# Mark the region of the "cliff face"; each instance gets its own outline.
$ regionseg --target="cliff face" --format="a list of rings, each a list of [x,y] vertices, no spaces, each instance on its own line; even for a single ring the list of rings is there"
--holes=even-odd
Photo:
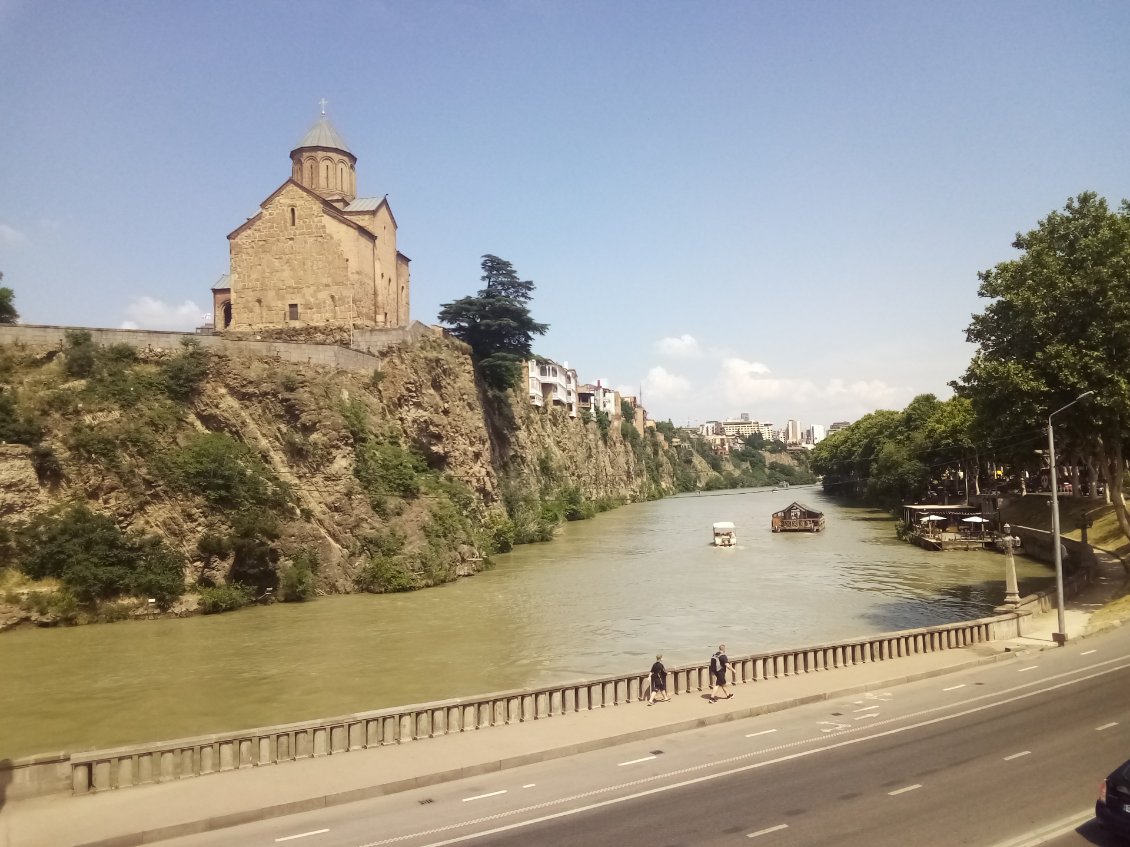
[[[290,561],[316,559],[316,587],[323,592],[402,590],[434,584],[476,571],[486,555],[517,541],[545,539],[559,520],[584,518],[601,508],[697,487],[714,472],[691,449],[672,447],[661,434],[612,421],[603,431],[598,422],[570,419],[560,408],[536,409],[516,393],[502,397],[481,388],[464,345],[434,336],[382,351],[370,376],[266,359],[233,358],[190,350],[180,354],[99,347],[85,377],[73,377],[79,349],[61,354],[7,346],[1,351],[0,374],[14,417],[40,433],[26,445],[0,445],[0,520],[10,534],[65,503],[78,501],[114,518],[120,529],[161,537],[187,560],[187,585],[246,581],[269,587]],[[261,548],[259,560],[240,560],[252,541]],[[272,495],[245,495],[249,478]],[[277,529],[265,529],[264,511],[272,511]],[[176,380],[187,371],[192,377],[188,391]],[[227,539],[212,550],[205,539]],[[8,545],[9,564],[19,553]],[[260,529],[240,529],[250,521]]]

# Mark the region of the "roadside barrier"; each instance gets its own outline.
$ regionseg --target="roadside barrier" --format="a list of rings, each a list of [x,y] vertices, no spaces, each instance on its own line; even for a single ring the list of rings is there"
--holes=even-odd
[[[647,699],[649,674],[643,672],[531,689],[517,690],[227,733],[79,753],[43,756],[11,762],[10,798],[72,792],[77,795],[171,781],[215,773],[419,741],[451,733],[471,731],[605,708],[624,707]],[[799,674],[830,672],[840,668],[965,647],[1018,635],[1024,615],[1011,612],[994,617],[733,658],[732,677],[737,683],[762,683]],[[669,669],[669,690],[676,695],[691,695],[711,689],[708,663]]]

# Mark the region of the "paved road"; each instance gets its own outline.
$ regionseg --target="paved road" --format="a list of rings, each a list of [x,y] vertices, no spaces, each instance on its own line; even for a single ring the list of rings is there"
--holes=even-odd
[[[648,741],[321,811],[168,842],[179,847],[282,844],[303,847],[433,847],[446,844],[515,845],[798,845],[951,847],[964,844],[991,847],[1115,843],[1088,821],[1100,779],[1130,753],[1130,628],[958,674]]]

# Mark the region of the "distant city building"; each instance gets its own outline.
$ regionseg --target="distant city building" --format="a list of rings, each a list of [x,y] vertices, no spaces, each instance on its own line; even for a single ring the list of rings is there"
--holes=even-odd
[[[750,419],[749,413],[742,412],[739,416],[741,421],[749,421]]]
[[[805,443],[813,446],[825,439],[826,435],[824,426],[819,424],[813,424],[805,433]]]
[[[757,422],[749,420],[746,414],[743,418],[735,420],[733,419],[722,422],[722,429],[724,434],[731,437],[736,436],[745,437],[759,431],[759,426]]]
[[[850,423],[845,421],[833,422],[828,428],[827,434],[830,435],[835,433],[850,426]]]
[[[787,421],[784,440],[786,445],[797,445],[802,443],[802,437],[801,424],[796,420],[791,419]]]

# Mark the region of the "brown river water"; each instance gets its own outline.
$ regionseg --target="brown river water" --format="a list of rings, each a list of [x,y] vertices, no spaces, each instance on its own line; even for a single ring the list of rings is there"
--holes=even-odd
[[[555,540],[499,556],[493,569],[453,584],[410,594],[325,597],[303,604],[281,604],[222,615],[10,632],[0,635],[0,759],[61,750],[71,751],[266,725],[648,668],[659,651],[669,666],[706,659],[720,641],[735,655],[984,616],[1003,598],[1003,556],[988,551],[931,553],[895,539],[893,520],[880,512],[839,506],[813,487],[687,495],[625,507],[564,527]],[[827,529],[821,534],[775,534],[769,531],[770,514],[797,499],[826,513]],[[1046,565],[1017,558],[1022,594],[1048,586],[1054,576]],[[732,549],[710,547],[711,524],[722,519],[736,523],[738,542]]]

